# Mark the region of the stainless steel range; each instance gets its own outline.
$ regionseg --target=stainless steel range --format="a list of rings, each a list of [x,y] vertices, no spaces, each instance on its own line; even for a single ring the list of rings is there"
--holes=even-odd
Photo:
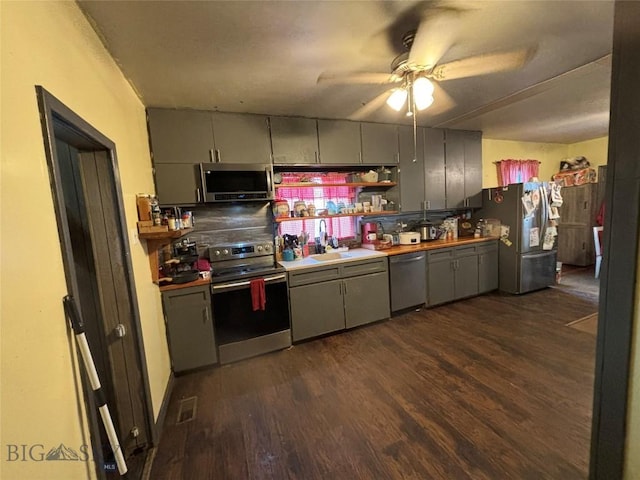
[[[291,346],[291,337],[288,301],[287,278],[285,270],[277,265],[273,251],[273,244],[268,242],[248,242],[211,246],[208,250],[211,267],[211,288],[215,330],[221,364],[227,363]]]

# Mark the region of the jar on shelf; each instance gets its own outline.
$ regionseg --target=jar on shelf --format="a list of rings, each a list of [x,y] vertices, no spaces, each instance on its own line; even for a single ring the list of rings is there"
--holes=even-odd
[[[280,199],[281,200],[275,200],[272,207],[274,216],[275,218],[290,217],[290,209],[288,201]]]

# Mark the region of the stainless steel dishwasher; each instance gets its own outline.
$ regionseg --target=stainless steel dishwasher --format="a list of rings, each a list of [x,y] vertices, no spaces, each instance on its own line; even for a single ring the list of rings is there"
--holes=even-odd
[[[391,301],[391,311],[394,312],[411,307],[423,305],[426,301],[426,251],[403,254],[390,257],[390,279]]]

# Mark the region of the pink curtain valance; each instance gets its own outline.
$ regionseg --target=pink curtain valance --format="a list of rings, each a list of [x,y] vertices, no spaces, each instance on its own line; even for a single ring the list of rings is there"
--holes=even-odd
[[[525,160],[509,159],[504,159],[496,162],[498,175],[498,179],[500,186],[505,186],[514,183],[520,183],[529,181],[533,177],[538,177],[539,167],[540,162],[537,160],[529,159]]]

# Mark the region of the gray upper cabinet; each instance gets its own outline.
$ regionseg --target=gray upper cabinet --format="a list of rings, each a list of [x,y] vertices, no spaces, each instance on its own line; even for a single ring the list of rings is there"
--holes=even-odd
[[[414,155],[413,127],[400,126],[399,131],[401,204],[401,211],[406,212],[424,210],[436,210],[445,208],[445,165],[444,130],[429,128],[417,128],[415,159]]]
[[[202,201],[202,197],[200,177],[200,172],[197,164],[180,164],[158,163],[154,165],[156,191],[160,204],[165,205],[194,204]]]
[[[424,128],[417,128],[418,136],[416,144],[416,150],[414,153],[413,127],[399,126],[399,134],[400,204],[401,211],[406,212],[419,211],[424,208],[425,188],[424,153],[423,132]]]
[[[320,163],[325,164],[357,164],[361,163],[361,146],[360,123],[344,120],[322,120],[317,120],[318,130],[319,153]]]
[[[215,146],[210,112],[206,111],[148,108],[147,113],[152,153],[155,164],[166,163],[175,163],[190,164],[210,162]]]
[[[478,131],[465,131],[464,136],[465,159],[464,168],[465,196],[467,199],[467,207],[482,207],[482,132]]]
[[[464,147],[463,132],[455,130],[446,130],[446,137],[446,208],[461,208],[465,206],[464,171]]]
[[[312,164],[318,162],[318,145],[317,124],[315,119],[292,117],[270,117],[271,143],[272,143],[273,159],[273,164]]]
[[[445,198],[445,156],[444,129],[424,128],[424,158],[425,180],[425,210],[432,210],[444,209],[446,205]]]
[[[215,160],[222,163],[271,163],[271,145],[267,117],[262,115],[240,114],[231,113],[211,112],[215,145]]]
[[[398,126],[389,124],[368,123],[362,122],[361,127],[362,157],[362,163],[366,164],[381,165],[391,165],[399,163],[398,154]]]
[[[446,208],[481,207],[482,173],[482,161],[481,132],[453,130],[446,130],[445,136],[446,192]]]

